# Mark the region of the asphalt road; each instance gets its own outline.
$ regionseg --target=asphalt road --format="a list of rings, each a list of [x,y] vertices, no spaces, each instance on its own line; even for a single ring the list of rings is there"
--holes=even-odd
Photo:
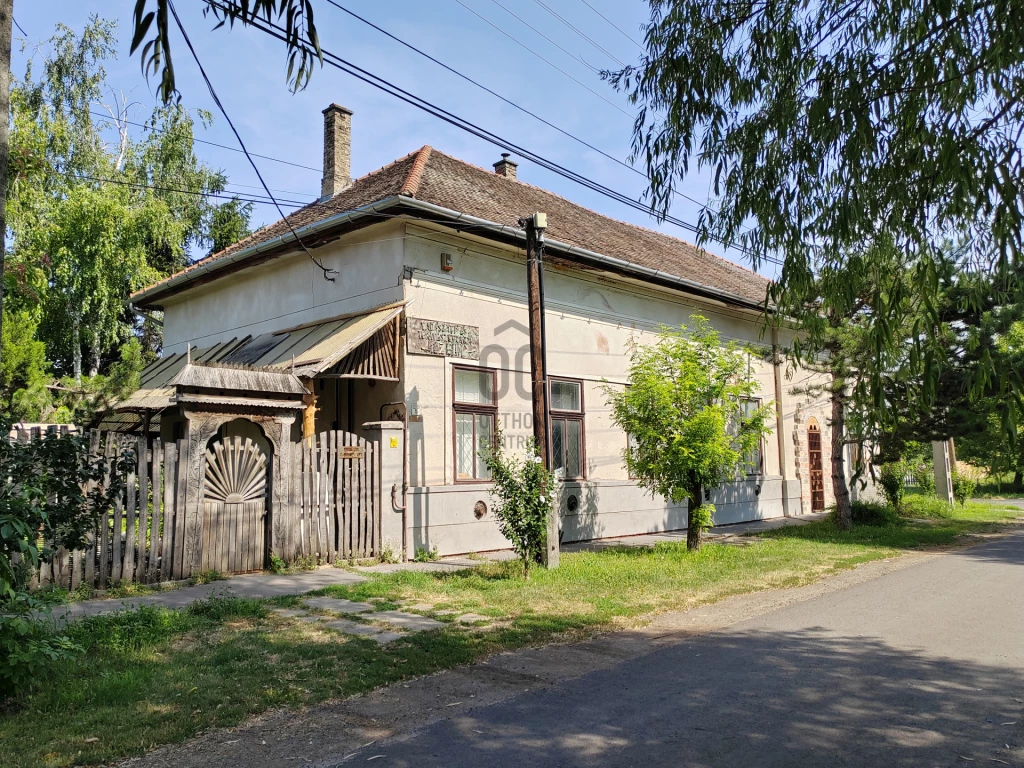
[[[370,746],[344,761],[345,766],[372,761],[372,766],[514,767],[561,766],[920,766],[1024,765],[1024,531],[1011,536],[940,557],[689,640],[543,690],[535,691],[434,724],[412,734]]]

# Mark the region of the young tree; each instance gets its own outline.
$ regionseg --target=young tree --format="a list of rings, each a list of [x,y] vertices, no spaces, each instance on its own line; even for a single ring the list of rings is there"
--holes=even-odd
[[[614,423],[627,432],[631,440],[624,454],[626,466],[642,487],[675,503],[688,502],[687,549],[700,549],[702,530],[712,524],[714,506],[705,502],[705,494],[738,476],[766,433],[774,413],[772,406],[749,407],[759,388],[749,374],[749,351],[732,342],[723,345],[717,331],[702,316],[693,315],[690,326],[664,330],[654,345],[633,345],[626,388],[605,387]]]

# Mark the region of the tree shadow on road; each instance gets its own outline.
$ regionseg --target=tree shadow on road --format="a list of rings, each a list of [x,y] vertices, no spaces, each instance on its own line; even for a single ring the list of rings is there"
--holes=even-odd
[[[871,638],[837,636],[818,628],[803,631],[719,633],[659,650],[607,670],[436,725],[405,742],[373,748],[392,766],[651,766],[671,764],[682,766],[909,766],[964,765],[968,759],[986,765],[1024,765],[1024,678],[1019,670],[923,655]]]

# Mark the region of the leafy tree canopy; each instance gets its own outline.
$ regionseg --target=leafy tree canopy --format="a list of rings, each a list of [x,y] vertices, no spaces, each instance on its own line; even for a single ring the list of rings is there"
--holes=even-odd
[[[48,44],[42,46],[42,63],[29,66],[24,78],[13,84],[10,171],[7,220],[11,250],[4,279],[7,296],[3,340],[5,373],[0,382],[0,415],[16,418],[56,418],[81,411],[85,395],[103,387],[83,381],[83,374],[106,374],[123,360],[121,347],[135,337],[148,343],[139,360],[154,353],[159,334],[150,321],[132,315],[126,304],[131,291],[188,265],[192,253],[204,254],[247,234],[251,206],[234,198],[218,206],[207,196],[224,192],[227,182],[225,174],[204,164],[194,152],[194,124],[210,125],[210,114],[200,111],[196,119],[180,104],[156,107],[139,137],[128,132],[131,105],[109,85],[104,65],[116,52],[116,24],[94,16],[80,33],[60,24]],[[47,374],[71,376],[72,403],[53,402],[39,385],[38,342],[45,346]],[[96,120],[97,112],[110,114],[110,121]]]
[[[702,316],[693,315],[689,328],[665,329],[653,345],[633,345],[626,388],[606,385],[605,389],[614,422],[631,436],[623,457],[630,474],[647,490],[673,503],[688,502],[688,547],[699,548],[701,529],[711,524],[712,505],[705,504],[704,494],[745,472],[750,456],[756,452],[763,436],[769,432],[774,410],[769,404],[754,408],[758,385],[749,374],[751,351],[743,349],[734,342],[723,344],[717,331]]]

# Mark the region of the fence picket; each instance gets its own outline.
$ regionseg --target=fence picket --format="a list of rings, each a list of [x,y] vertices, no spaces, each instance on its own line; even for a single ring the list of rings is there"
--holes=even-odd
[[[150,583],[157,581],[157,570],[160,554],[161,514],[161,503],[163,491],[163,454],[160,438],[155,438],[151,449],[152,483],[152,505],[150,518],[149,557],[147,562],[146,581]]]
[[[146,582],[146,571],[149,549],[148,542],[149,520],[149,457],[148,436],[144,434],[139,437],[138,471],[138,481],[139,489],[137,511],[136,565],[137,573],[136,580],[140,583]]]
[[[136,465],[129,470],[125,492],[126,496],[126,507],[124,541],[124,558],[122,568],[122,581],[132,581],[134,577],[134,569],[136,546],[137,476],[137,458]],[[137,453],[138,447],[137,442],[134,447]]]
[[[185,542],[188,470],[189,452],[189,443],[187,439],[181,439],[178,446],[178,461],[175,500],[175,523],[173,553],[173,579],[182,579],[186,574],[187,565],[186,560],[187,555]]]
[[[177,445],[173,440],[164,444],[163,480],[164,484],[163,507],[163,529],[161,537],[161,543],[159,567],[159,580],[166,581],[173,579],[174,557],[174,539],[176,528],[176,498],[178,459],[177,452]]]
[[[329,459],[329,444],[327,432],[321,432],[319,436],[319,466],[318,489],[318,523],[319,557],[321,562],[328,562],[327,512],[328,507],[327,490],[327,470]]]

